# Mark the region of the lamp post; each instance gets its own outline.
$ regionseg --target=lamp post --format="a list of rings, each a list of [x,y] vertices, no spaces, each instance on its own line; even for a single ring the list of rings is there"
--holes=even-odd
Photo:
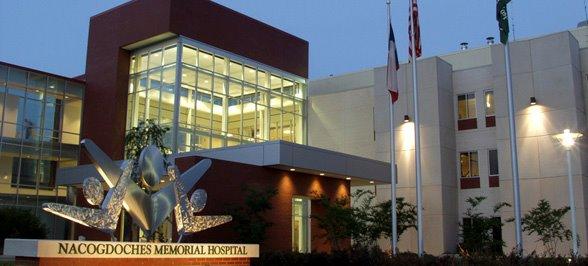
[[[571,150],[575,143],[575,142],[583,134],[579,133],[572,133],[569,129],[565,129],[563,133],[555,136],[558,141],[563,145],[566,151],[568,178],[569,201],[569,205],[571,213],[572,240],[572,249],[573,253],[572,256],[574,257],[578,255],[577,231],[576,228],[576,214],[574,197],[573,186],[573,182],[571,162]]]

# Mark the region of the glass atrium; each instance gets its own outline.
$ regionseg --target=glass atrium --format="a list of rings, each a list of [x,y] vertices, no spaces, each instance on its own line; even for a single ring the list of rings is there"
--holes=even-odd
[[[127,130],[135,126],[144,119],[152,119],[171,129],[165,141],[174,151],[183,152],[223,147],[274,140],[284,140],[302,144],[306,143],[305,115],[306,89],[305,79],[207,45],[183,37],[135,51],[131,56],[130,77],[127,117]]]
[[[41,204],[45,202],[64,202],[67,188],[56,186],[55,177],[58,168],[76,166],[78,161],[80,124],[82,113],[82,104],[84,85],[70,80],[0,64],[0,207],[10,206],[28,209],[40,217],[49,230],[49,238],[64,239],[66,227],[65,221],[41,210]]]

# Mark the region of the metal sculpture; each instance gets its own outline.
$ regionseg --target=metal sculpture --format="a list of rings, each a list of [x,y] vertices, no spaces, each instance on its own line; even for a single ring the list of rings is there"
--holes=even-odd
[[[124,170],[117,182],[116,186],[108,191],[106,198],[99,209],[81,207],[55,203],[44,203],[42,207],[44,210],[83,225],[95,228],[108,234],[113,238],[113,233],[116,228],[119,216],[128,185],[131,184],[130,179],[130,175],[132,171],[132,164],[128,163],[123,166]],[[101,202],[95,202],[98,198],[88,198],[89,202],[98,204]],[[84,194],[87,194],[86,187],[84,187]]]
[[[207,196],[205,191],[201,189],[196,190],[189,198],[187,192],[191,190],[213,163],[208,159],[204,159],[181,174],[175,165],[167,162],[159,150],[154,146],[147,146],[141,153],[137,164],[139,177],[135,176],[135,180],[139,180],[144,186],[152,188],[161,188],[150,196],[132,180],[134,161],[130,160],[124,161],[120,167],[89,139],[85,139],[80,143],[86,150],[93,164],[103,180],[110,188],[104,202],[97,194],[96,179],[92,177],[85,179],[83,187],[84,195],[90,204],[96,205],[102,202],[100,209],[86,208],[54,203],[43,203],[43,209],[47,211],[80,224],[96,228],[113,236],[122,206],[130,214],[134,221],[144,232],[146,236],[151,236],[175,208],[175,215],[180,241],[183,236],[223,224],[231,221],[232,217],[227,215],[211,216],[197,216],[193,214],[200,211],[206,206]],[[162,183],[166,176],[170,182]],[[169,165],[166,172],[165,164]]]
[[[187,195],[187,186],[182,177],[183,175],[177,178],[178,169],[174,166],[170,166],[168,169],[169,178],[174,180],[176,200],[178,203],[175,208],[175,214],[177,230],[180,237],[178,241],[179,243],[184,236],[226,223],[232,220],[232,217],[227,215],[211,216],[196,216],[192,214],[198,212],[205,208],[207,197],[206,192],[201,189],[195,191],[189,199]]]

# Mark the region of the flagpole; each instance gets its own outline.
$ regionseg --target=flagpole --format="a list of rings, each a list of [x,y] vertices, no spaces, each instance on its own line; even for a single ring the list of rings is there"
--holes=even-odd
[[[417,214],[417,224],[418,246],[418,255],[422,257],[424,252],[423,241],[423,231],[422,210],[423,212],[422,203],[422,193],[421,188],[422,182],[421,177],[420,144],[420,125],[419,114],[418,87],[416,50],[415,43],[415,35],[416,29],[414,21],[412,0],[410,3],[410,21],[412,29],[411,31],[412,65],[413,93],[414,109],[415,145],[415,157],[416,179]]]
[[[508,98],[509,131],[510,137],[511,158],[512,164],[512,168],[511,168],[513,180],[514,211],[515,219],[515,231],[516,247],[517,254],[522,255],[523,247],[522,239],[521,218],[520,196],[519,181],[519,175],[518,162],[517,149],[514,104],[512,86],[512,77],[510,63],[509,41],[504,44],[504,53],[506,69],[507,90]]]
[[[396,198],[396,178],[397,180],[396,171],[395,147],[394,116],[394,105],[392,97],[389,102],[390,118],[390,154],[391,192],[391,228],[392,226],[391,244],[392,254],[395,255],[397,254],[397,221]],[[390,0],[387,0],[388,25],[387,27],[390,32],[391,19]],[[392,66],[388,63],[388,67],[396,67]],[[387,35],[391,35],[389,31]]]
[[[511,169],[513,185],[513,199],[515,222],[515,237],[516,243],[515,250],[518,255],[522,255],[523,249],[521,214],[519,178],[519,172],[517,150],[515,117],[514,100],[512,84],[512,77],[510,61],[509,29],[508,8],[508,3],[512,0],[498,0],[496,8],[496,20],[497,18],[500,34],[500,40],[504,47],[505,71],[507,86],[508,114],[509,122],[510,152],[511,150]]]

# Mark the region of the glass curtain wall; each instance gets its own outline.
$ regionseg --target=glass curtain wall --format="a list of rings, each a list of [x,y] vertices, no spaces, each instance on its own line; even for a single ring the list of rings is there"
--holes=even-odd
[[[79,154],[80,124],[82,112],[83,85],[78,83],[56,77],[4,65],[0,65],[0,203],[0,207],[13,206],[29,209],[39,216],[49,229],[49,237],[64,239],[65,222],[41,210],[41,204],[45,202],[61,202],[65,200],[66,188],[56,186],[55,177],[57,168],[76,166]]]
[[[174,141],[171,136],[176,137],[177,151],[183,152],[274,140],[283,140],[305,144],[305,120],[306,85],[304,79],[263,65],[255,62],[181,37],[181,42],[168,42],[137,51],[131,56],[131,69],[128,104],[127,129],[137,125],[139,121],[150,118],[173,129],[166,141],[167,146],[173,147]],[[174,112],[177,112],[177,126],[174,130]]]

